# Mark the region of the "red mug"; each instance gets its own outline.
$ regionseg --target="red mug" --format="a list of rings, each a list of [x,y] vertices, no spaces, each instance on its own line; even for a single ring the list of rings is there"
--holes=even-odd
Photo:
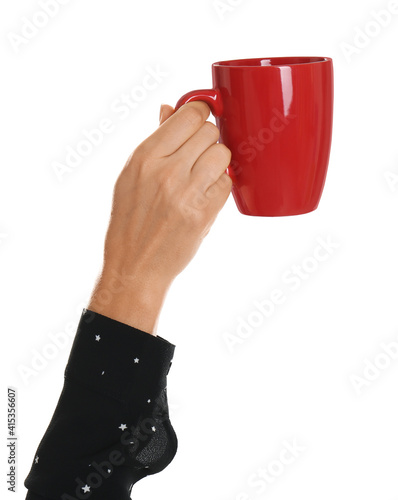
[[[176,109],[188,102],[199,100],[206,102],[210,107],[220,131],[220,141],[232,151],[232,159],[227,171],[233,182],[232,191],[237,207],[242,214],[256,216],[287,216],[307,213],[317,209],[324,187],[330,154],[333,119],[333,65],[331,57],[277,57],[236,60],[216,62],[212,65],[213,89],[192,91],[184,95],[177,103]]]

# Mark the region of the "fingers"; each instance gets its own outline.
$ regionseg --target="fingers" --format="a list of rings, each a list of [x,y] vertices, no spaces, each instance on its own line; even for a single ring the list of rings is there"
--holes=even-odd
[[[231,157],[231,152],[224,144],[213,144],[199,157],[191,171],[191,179],[193,184],[203,193],[207,191],[210,187],[212,185],[217,182],[224,173],[230,163]]]
[[[159,121],[159,125],[161,125],[175,112],[174,108],[166,104],[162,104],[160,110]]]
[[[200,129],[207,119],[210,113],[210,109],[208,105],[201,101],[195,101],[184,105],[174,113],[151,135],[141,143],[140,148],[143,153],[153,158],[160,158],[171,155],[177,150],[193,135]]]
[[[206,215],[212,214],[212,222],[224,205],[230,193],[233,184],[231,179],[228,174],[223,173],[205,192],[201,191],[198,187],[191,185],[188,208],[191,208],[195,211],[208,214]]]
[[[211,146],[217,143],[220,134],[218,128],[210,122],[205,122],[201,128],[187,141],[173,154],[173,160],[183,165],[189,169],[191,169],[202,154]]]
[[[227,173],[223,173],[217,181],[209,187],[205,194],[216,213],[220,211],[225,204],[231,191],[233,183],[230,177]]]

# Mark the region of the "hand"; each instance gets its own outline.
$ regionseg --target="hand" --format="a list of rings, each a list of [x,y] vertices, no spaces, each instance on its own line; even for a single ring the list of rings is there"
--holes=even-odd
[[[182,106],[176,113],[171,106],[162,106],[159,128],[136,148],[120,174],[114,187],[113,202],[109,226],[106,234],[103,267],[87,308],[155,335],[159,314],[167,292],[175,277],[186,267],[197,251],[227,199],[233,183],[225,171],[230,162],[231,154],[227,147],[218,143],[219,133],[218,128],[207,120],[211,109],[203,102],[192,102]]]

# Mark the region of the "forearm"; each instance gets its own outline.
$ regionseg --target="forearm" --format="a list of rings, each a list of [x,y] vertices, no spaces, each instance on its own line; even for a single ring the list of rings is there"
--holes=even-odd
[[[99,277],[96,283],[87,307],[90,310],[111,318],[156,336],[157,327],[160,314],[166,295],[171,283],[159,279],[151,279],[132,274],[127,275],[119,272],[104,270]]]

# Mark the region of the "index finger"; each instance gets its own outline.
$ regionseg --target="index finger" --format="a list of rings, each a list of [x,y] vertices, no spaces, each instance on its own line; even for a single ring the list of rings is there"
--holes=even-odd
[[[142,142],[141,147],[150,157],[157,158],[168,156],[172,154],[176,151],[203,126],[210,114],[210,109],[208,105],[202,101],[188,102],[180,108],[161,125],[158,129]]]

